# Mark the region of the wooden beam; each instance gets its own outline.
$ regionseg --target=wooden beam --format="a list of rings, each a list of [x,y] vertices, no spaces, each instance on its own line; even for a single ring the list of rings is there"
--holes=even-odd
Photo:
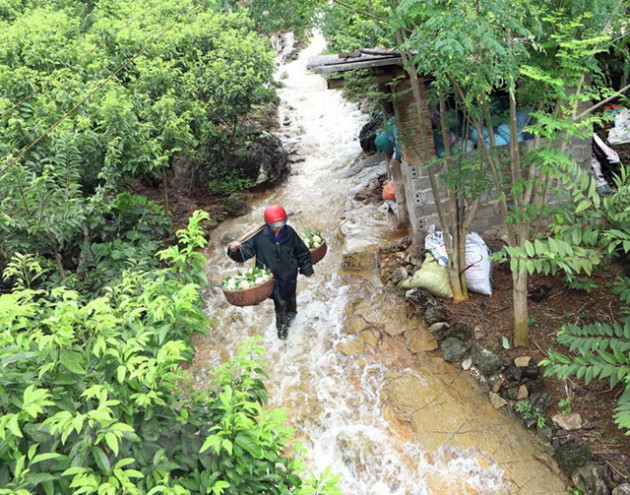
[[[380,86],[384,85],[390,82],[393,78],[391,74],[373,74],[375,75],[365,77],[364,80],[376,84]],[[334,78],[330,79],[327,79],[327,89],[340,89],[344,88],[346,84],[345,79],[341,78]]]

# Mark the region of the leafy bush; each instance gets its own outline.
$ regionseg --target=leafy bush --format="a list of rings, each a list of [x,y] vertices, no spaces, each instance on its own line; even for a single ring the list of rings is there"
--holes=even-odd
[[[243,347],[238,356],[215,371],[208,391],[195,391],[180,364],[191,357],[190,334],[205,331],[209,325],[197,283],[205,278],[196,248],[203,246],[198,227],[203,215],[197,214],[190,220],[188,228],[177,233],[184,245],[163,250],[162,257],[175,265],[148,272],[125,272],[122,280],[105,288],[103,297],[83,299],[77,292],[62,287],[36,291],[25,288],[0,296],[0,487],[0,493],[90,494],[193,493],[285,493],[298,490],[303,484],[298,474],[300,460],[282,455],[292,437],[286,426],[283,411],[268,409],[262,364],[259,360],[262,349],[251,342]],[[314,478],[303,486],[304,493],[314,493],[312,486],[321,486],[335,494],[335,481]],[[182,278],[185,266],[190,274]]]
[[[254,181],[250,179],[240,177],[237,170],[231,170],[228,172],[222,173],[214,177],[209,181],[208,186],[209,190],[214,194],[221,195],[229,195],[235,192],[244,190],[251,187],[254,183]]]
[[[581,328],[575,325],[565,325],[558,334],[558,342],[568,348],[574,355],[570,356],[552,350],[548,351],[548,356],[540,364],[546,367],[544,375],[555,375],[562,379],[568,379],[574,376],[587,384],[594,379],[607,379],[612,387],[621,384],[623,390],[618,400],[614,418],[620,428],[627,429],[630,435],[630,319],[624,319],[622,323],[616,322],[614,324],[594,323]]]

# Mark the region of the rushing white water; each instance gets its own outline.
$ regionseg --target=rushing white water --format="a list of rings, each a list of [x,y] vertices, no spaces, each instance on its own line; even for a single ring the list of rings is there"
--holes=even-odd
[[[378,354],[354,357],[337,352],[336,346],[347,338],[343,326],[349,304],[379,288],[370,281],[340,273],[341,251],[352,244],[370,244],[393,233],[395,218],[374,206],[361,205],[352,200],[350,191],[372,174],[383,171],[383,164],[353,175],[348,173],[360,154],[358,134],[366,119],[357,106],[346,101],[339,91],[329,91],[322,77],[307,73],[306,64],[309,57],[320,53],[325,46],[322,37],[316,37],[297,59],[279,68],[278,77],[285,85],[280,91],[281,104],[279,116],[285,145],[305,160],[293,165],[293,172],[285,184],[254,204],[252,213],[235,221],[224,222],[216,230],[207,254],[210,260],[209,275],[213,283],[206,295],[209,314],[218,321],[210,336],[202,338],[195,366],[197,379],[204,380],[204,373],[235,354],[239,343],[252,335],[262,335],[271,377],[269,384],[272,405],[288,408],[289,420],[307,449],[306,460],[309,471],[319,473],[330,465],[333,472],[342,475],[341,487],[345,494],[376,494],[504,493],[503,470],[489,456],[475,449],[455,448],[446,443],[428,454],[420,448],[421,443],[411,435],[396,431],[386,417],[381,393],[392,367],[384,364]],[[295,214],[289,222],[297,228],[314,228],[322,231],[329,244],[329,254],[315,268],[316,275],[308,279],[300,277],[298,288],[298,316],[291,327],[287,341],[277,340],[271,300],[250,308],[234,308],[225,302],[218,285],[221,280],[241,268],[225,256],[226,243],[262,221],[262,210],[267,203],[279,203]],[[442,387],[443,383],[428,384],[428,376],[401,365],[397,373],[409,374],[431,387]]]

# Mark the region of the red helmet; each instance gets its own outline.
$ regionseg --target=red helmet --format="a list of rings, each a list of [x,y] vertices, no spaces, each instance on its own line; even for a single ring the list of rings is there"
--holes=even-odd
[[[265,209],[264,214],[265,221],[267,225],[274,228],[278,228],[283,227],[286,223],[287,219],[287,215],[285,210],[282,206],[278,205],[270,205]]]

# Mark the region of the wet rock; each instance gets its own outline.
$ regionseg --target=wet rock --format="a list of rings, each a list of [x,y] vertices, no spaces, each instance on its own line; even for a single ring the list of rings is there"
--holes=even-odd
[[[584,466],[590,458],[590,453],[587,445],[583,442],[576,440],[567,443],[557,448],[554,454],[555,458],[563,472],[569,476],[570,476],[580,467]]]
[[[536,392],[531,394],[529,400],[532,405],[532,407],[537,409],[543,414],[550,408],[553,403],[553,400],[550,395],[545,392]]]
[[[408,276],[408,273],[406,269],[402,267],[399,267],[393,271],[389,277],[389,283],[396,285]]]
[[[444,333],[444,337],[446,338],[450,337],[454,337],[459,339],[463,341],[467,341],[472,338],[472,334],[467,325],[463,324],[455,324]]]
[[[502,379],[498,379],[492,386],[492,391],[495,393],[499,393],[500,390],[503,385],[504,385],[505,381]]]
[[[536,434],[539,439],[546,445],[551,445],[552,440],[553,436],[553,428],[549,425],[546,424],[538,428]]]
[[[247,203],[246,198],[243,194],[239,193],[234,193],[228,197],[223,206],[225,210],[229,216],[234,217],[242,216],[248,213],[249,209]]]
[[[359,334],[359,338],[364,344],[364,350],[368,350],[374,347],[379,343],[381,336],[380,332],[374,329],[369,329],[364,331]]]
[[[507,381],[512,382],[520,383],[522,379],[523,373],[523,368],[517,366],[513,364],[509,364],[505,371],[504,375]]]
[[[377,252],[378,246],[374,244],[371,244],[343,254],[342,263],[342,269],[346,271],[354,272],[367,270],[371,270],[376,266],[378,266]]]
[[[554,424],[559,428],[569,431],[577,430],[582,428],[583,422],[580,414],[576,413],[570,413],[568,414],[557,414],[551,417]]]
[[[429,327],[428,331],[436,337],[439,341],[444,340],[444,336],[445,332],[447,332],[450,327],[449,323],[444,322],[440,322],[434,324]]]
[[[425,315],[425,320],[428,325],[433,325],[433,324],[446,321],[446,311],[444,307],[440,306],[431,307],[426,310]]]
[[[346,333],[354,335],[359,333],[369,327],[370,325],[362,316],[358,315],[351,315],[347,317],[345,326],[344,326]]]
[[[612,490],[612,494],[610,495],[630,495],[630,483],[625,483],[618,486]]]
[[[411,238],[407,236],[400,239],[390,242],[381,244],[379,247],[379,253],[384,254],[395,253],[402,254],[402,258],[404,258],[408,255],[399,252],[404,251],[411,245]]]
[[[401,420],[410,420],[414,412],[420,408],[422,403],[419,399],[425,397],[427,394],[426,384],[419,378],[410,374],[404,374],[390,381],[385,390],[387,398],[391,405],[395,416]]]
[[[508,387],[504,387],[501,391],[501,395],[506,399],[515,401],[518,397],[518,393],[520,386],[518,385],[513,385]]]
[[[496,393],[494,392],[489,392],[489,398],[491,403],[495,409],[499,409],[507,405],[507,401],[506,401]]]
[[[383,332],[391,336],[396,336],[400,335],[406,331],[405,327],[396,322],[390,321],[386,321],[382,328]]]
[[[373,444],[365,433],[361,432],[353,434],[342,432],[337,437],[336,441],[341,457],[343,463],[355,472],[364,472],[367,468],[366,461],[374,455],[374,448]]]
[[[223,222],[228,216],[228,214],[223,206],[216,205],[208,208],[207,211],[209,215],[211,220],[218,223]]]
[[[349,340],[341,342],[336,346],[337,351],[347,356],[361,354],[365,351],[365,344],[360,338],[354,338]]]
[[[411,329],[405,333],[406,344],[409,350],[415,353],[424,352],[428,352],[437,349],[438,345],[437,341],[428,331],[423,328]]]
[[[483,375],[487,377],[495,374],[503,367],[504,363],[497,355],[477,344],[473,344],[471,351],[471,355],[473,363]]]
[[[470,348],[470,344],[459,339],[452,337],[444,340],[440,345],[443,355],[443,360],[450,362],[457,362],[461,360]]]
[[[518,367],[525,367],[529,366],[530,363],[532,358],[528,356],[519,356],[514,359],[514,365]]]
[[[421,288],[414,288],[406,291],[405,298],[415,305],[416,307],[426,309],[438,306],[439,302],[430,292],[425,289]]]
[[[575,470],[571,477],[576,487],[581,493],[591,495],[610,495],[610,484],[606,466],[602,465],[589,463]]]

